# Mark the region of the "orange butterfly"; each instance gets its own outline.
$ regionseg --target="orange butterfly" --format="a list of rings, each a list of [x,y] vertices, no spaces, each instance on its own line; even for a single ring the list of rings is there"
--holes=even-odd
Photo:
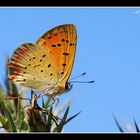
[[[66,25],[61,25],[54,28],[50,30],[43,35],[37,40],[35,44],[29,43],[27,43],[23,44],[16,49],[15,50],[7,66],[8,67],[10,72],[8,76],[10,80],[14,81],[19,84],[28,88],[30,88],[34,90],[37,90],[50,97],[63,93],[71,89],[72,85],[68,82],[69,77],[71,73],[74,61],[75,53],[76,49],[77,35],[75,26],[72,24],[64,24]]]

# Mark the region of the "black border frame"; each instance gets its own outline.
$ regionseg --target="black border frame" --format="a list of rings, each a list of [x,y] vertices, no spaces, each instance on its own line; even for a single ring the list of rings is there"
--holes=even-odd
[[[16,6],[38,6],[36,7],[41,6],[51,7],[54,6],[52,7],[65,6],[75,6],[73,7],[78,6],[78,7],[81,6],[85,6],[83,7],[88,6],[92,7],[99,6],[97,7],[106,6],[114,6],[112,7],[121,6],[131,6],[129,7],[136,6],[140,6],[140,1],[138,0],[6,0],[8,1],[4,0],[0,0],[0,6],[9,6],[7,7]]]
[[[48,7],[61,7],[59,6],[66,7],[87,7],[85,6],[94,7],[129,7],[138,7],[140,6],[140,2],[137,0],[114,0],[79,0],[79,2],[75,0],[53,0],[55,1],[49,0],[7,0],[9,1],[4,0],[0,0],[0,9],[3,5],[5,7],[9,7],[9,8],[14,6],[23,7],[41,7],[39,6]],[[60,139],[64,138],[66,140],[65,137],[70,139],[74,138],[75,140],[79,140],[81,136],[82,139],[99,138],[106,139],[122,138],[123,136],[123,140],[125,138],[138,138],[139,136],[135,134],[139,134],[137,133],[114,133],[116,132],[108,133],[95,133],[97,132],[89,133],[56,133],[51,134],[49,133],[45,133],[47,134],[36,132],[38,133],[1,133],[0,136],[1,137],[0,139],[7,138],[14,139],[30,139],[33,137],[35,137],[35,139],[50,139],[48,140],[56,139]],[[13,137],[15,138],[12,138]]]

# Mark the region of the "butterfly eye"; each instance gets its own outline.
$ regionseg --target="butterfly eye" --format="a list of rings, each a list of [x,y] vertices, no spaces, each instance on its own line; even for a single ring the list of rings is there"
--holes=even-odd
[[[65,90],[70,90],[72,88],[73,84],[71,84],[68,82],[66,82],[65,85]]]

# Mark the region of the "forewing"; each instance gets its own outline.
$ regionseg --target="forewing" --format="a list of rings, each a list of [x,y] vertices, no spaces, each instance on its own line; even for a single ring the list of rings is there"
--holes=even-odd
[[[41,37],[40,37],[36,42],[37,45],[42,47],[43,48],[48,52],[48,56],[51,60],[54,65],[56,70],[57,70],[60,75],[60,80],[59,78],[60,85],[64,86],[68,79],[70,75],[73,65],[75,54],[76,48],[76,44],[77,38],[76,29],[74,25],[72,24],[64,24],[66,25],[61,25],[52,29],[47,32]]]

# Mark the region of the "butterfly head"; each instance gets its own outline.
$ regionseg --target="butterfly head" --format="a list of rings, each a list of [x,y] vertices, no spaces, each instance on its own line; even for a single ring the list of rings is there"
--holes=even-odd
[[[70,91],[72,88],[73,86],[74,85],[69,82],[66,82],[65,85],[65,91]]]

